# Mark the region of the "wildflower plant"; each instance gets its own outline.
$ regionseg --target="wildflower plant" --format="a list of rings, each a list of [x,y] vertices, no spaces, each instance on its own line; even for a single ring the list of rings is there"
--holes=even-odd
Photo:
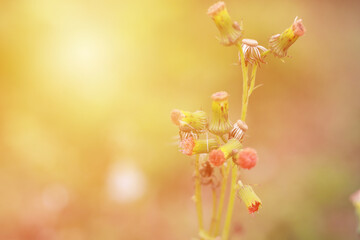
[[[241,118],[234,123],[229,118],[229,94],[223,90],[212,94],[212,109],[211,120],[209,120],[206,113],[202,111],[190,112],[176,109],[171,112],[171,120],[179,129],[180,140],[179,147],[183,154],[194,157],[195,163],[195,193],[193,199],[196,206],[199,227],[198,238],[206,240],[229,240],[232,215],[236,198],[241,199],[250,214],[257,213],[262,206],[262,202],[251,186],[239,180],[240,171],[253,169],[258,161],[257,152],[252,148],[243,148],[243,143],[249,126],[245,123],[249,99],[251,95],[256,88],[255,83],[257,69],[260,64],[265,64],[267,56],[271,55],[281,59],[287,56],[288,49],[306,31],[301,19],[296,18],[292,25],[282,33],[270,37],[267,49],[259,44],[256,40],[244,38],[243,26],[232,20],[223,1],[219,1],[208,9],[208,14],[213,20],[220,33],[219,42],[226,46],[235,46],[238,52],[243,81],[241,112]],[[210,186],[213,198],[213,206],[211,222],[208,228],[204,226],[201,190],[202,186]],[[230,176],[230,188],[226,212],[224,206],[226,190]],[[223,216],[225,220],[222,227],[221,224]]]

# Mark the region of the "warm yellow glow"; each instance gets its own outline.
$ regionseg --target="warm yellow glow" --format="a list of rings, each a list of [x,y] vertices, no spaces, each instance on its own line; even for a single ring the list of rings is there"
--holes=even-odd
[[[76,38],[65,45],[63,53],[64,53],[62,60],[65,68],[70,71],[75,73],[80,72],[84,74],[89,74],[95,73],[103,68],[104,60],[104,55],[106,54],[106,50],[104,44],[91,37],[89,38],[85,36],[81,36]]]
[[[60,85],[64,84],[71,88],[82,95],[91,95],[91,97],[106,97],[111,93],[114,86],[115,80],[114,73],[111,68],[113,65],[114,58],[112,55],[110,50],[112,46],[100,32],[93,31],[93,32],[76,33],[75,35],[68,33],[62,38],[55,42],[54,47],[55,51],[52,56],[54,60],[52,66],[53,71],[60,79],[57,80]]]
[[[95,76],[99,76],[104,73],[106,67],[110,60],[109,52],[106,46],[107,45],[105,41],[95,34],[81,33],[74,36],[66,36],[65,39],[61,39],[56,45],[57,52],[55,56],[53,56],[57,58],[57,67],[61,70],[70,75],[75,76],[81,76],[86,78],[90,78],[95,75]]]

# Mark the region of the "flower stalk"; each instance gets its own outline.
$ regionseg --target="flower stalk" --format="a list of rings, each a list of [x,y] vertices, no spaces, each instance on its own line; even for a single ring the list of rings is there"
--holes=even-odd
[[[203,231],[204,227],[203,222],[203,217],[202,202],[201,191],[200,174],[200,170],[199,172],[200,166],[200,159],[199,155],[197,155],[195,161],[195,171],[196,175],[195,182],[195,201],[198,219],[198,221],[199,233]]]
[[[221,167],[222,175],[223,176],[220,193],[219,201],[219,205],[217,211],[216,218],[216,222],[215,227],[214,236],[217,236],[220,232],[220,221],[222,214],[225,197],[227,182],[230,170],[230,168],[228,164],[226,167],[224,166]]]

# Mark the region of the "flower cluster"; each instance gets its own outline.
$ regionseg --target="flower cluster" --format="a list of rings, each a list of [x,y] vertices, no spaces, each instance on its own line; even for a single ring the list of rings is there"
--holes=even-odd
[[[213,5],[208,9],[208,15],[214,20],[215,24],[219,31],[220,35],[220,43],[227,46],[234,45],[240,46],[244,55],[245,65],[251,64],[250,65],[265,63],[264,59],[270,51],[275,57],[282,58],[287,56],[287,51],[289,48],[299,37],[304,35],[306,31],[301,19],[296,18],[291,26],[283,32],[272,36],[269,41],[269,50],[262,46],[258,45],[258,41],[251,39],[242,39],[243,35],[243,27],[236,22],[232,21],[230,16],[223,1],[219,1]],[[240,52],[239,54],[239,58],[241,62]]]
[[[193,198],[196,205],[199,227],[199,239],[217,239],[228,240],[230,235],[232,215],[236,196],[240,197],[251,215],[255,213],[262,207],[262,202],[250,185],[243,184],[239,179],[239,171],[246,171],[254,168],[258,162],[257,152],[252,148],[243,148],[243,143],[249,126],[245,123],[248,106],[249,98],[256,88],[255,82],[258,66],[265,63],[266,57],[271,54],[276,58],[286,58],[288,50],[306,31],[301,19],[296,18],[292,25],[280,34],[273,35],[268,42],[268,48],[262,47],[255,39],[244,38],[244,25],[232,20],[222,0],[210,6],[207,12],[214,22],[220,34],[220,43],[226,46],[235,46],[238,52],[243,81],[242,86],[241,119],[234,123],[229,118],[229,94],[224,91],[217,92],[212,95],[212,112],[210,121],[205,111],[198,111],[192,112],[176,109],[171,112],[171,120],[178,127],[180,137],[179,148],[182,153],[195,159],[195,194]],[[202,184],[212,186],[213,207],[210,230],[205,230],[203,222],[201,188]],[[360,194],[352,198],[355,206],[360,210]],[[225,199],[228,199],[225,221],[221,221]],[[224,222],[223,230],[220,237],[220,224]],[[231,184],[227,182],[231,175]],[[224,197],[229,191],[229,198]],[[216,189],[221,185],[220,191]],[[226,191],[229,185],[230,190]]]
[[[214,93],[211,97],[212,99],[212,118],[209,124],[206,113],[201,111],[190,112],[176,109],[171,112],[171,119],[173,123],[179,127],[180,139],[179,148],[182,153],[189,156],[200,154],[207,154],[206,160],[200,163],[202,172],[208,174],[200,174],[202,183],[208,183],[207,179],[215,174],[214,168],[218,168],[224,165],[230,157],[233,163],[240,169],[252,169],[256,164],[258,159],[256,151],[251,148],[243,148],[242,142],[248,127],[245,122],[239,120],[233,125],[229,118],[229,104],[228,100],[229,96],[227,92],[223,91]],[[243,199],[244,203],[247,204],[247,201],[252,201],[250,198],[257,195],[245,194],[247,200]],[[251,213],[255,212],[259,209],[251,206]],[[189,133],[187,135],[183,133]]]

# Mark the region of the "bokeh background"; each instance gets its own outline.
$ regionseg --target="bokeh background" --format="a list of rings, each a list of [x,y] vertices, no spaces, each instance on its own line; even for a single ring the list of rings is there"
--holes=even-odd
[[[221,46],[216,39],[218,33],[212,21],[206,14],[207,9],[214,1],[199,1],[135,0],[131,1],[47,0],[1,0],[0,5],[0,240],[39,240],[192,239],[197,231],[195,208],[191,198],[193,191],[193,167],[191,159],[178,152],[176,140],[177,130],[170,121],[169,113],[174,107],[191,111],[201,109],[210,112],[211,94],[224,89],[230,93],[230,115],[233,121],[240,117],[241,91],[241,74],[235,48]],[[256,191],[263,201],[263,207],[258,215],[250,216],[241,202],[237,201],[233,220],[232,239],[282,240],[293,239],[356,239],[356,217],[348,196],[360,187],[360,123],[359,78],[360,28],[359,1],[319,1],[301,0],[289,1],[275,0],[240,1],[228,0],[226,4],[234,20],[243,20],[247,38],[255,38],[266,47],[268,38],[290,26],[296,16],[302,17],[308,32],[289,49],[290,56],[284,63],[271,57],[259,70],[257,81],[264,85],[255,92],[250,100],[247,123],[250,127],[245,145],[257,148],[260,160],[255,169],[241,173],[245,182],[256,185]],[[211,201],[208,189],[204,189],[205,216],[209,217]]]

